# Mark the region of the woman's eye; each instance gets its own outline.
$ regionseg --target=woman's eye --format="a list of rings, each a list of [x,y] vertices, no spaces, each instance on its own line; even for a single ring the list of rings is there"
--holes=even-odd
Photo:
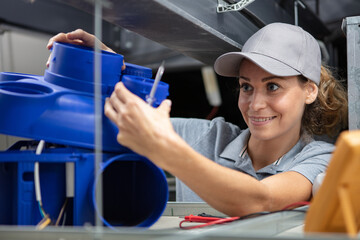
[[[268,89],[271,91],[275,91],[280,88],[279,87],[278,85],[273,83],[269,83],[268,85]]]
[[[244,92],[251,91],[252,89],[252,88],[249,84],[245,83],[244,83],[240,85],[240,89]]]

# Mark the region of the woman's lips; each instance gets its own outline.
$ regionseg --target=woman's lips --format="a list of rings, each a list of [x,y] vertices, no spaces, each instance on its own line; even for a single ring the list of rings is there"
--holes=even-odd
[[[275,118],[277,117],[273,116],[271,117],[249,117],[250,120],[253,125],[264,125],[268,123],[274,119]]]

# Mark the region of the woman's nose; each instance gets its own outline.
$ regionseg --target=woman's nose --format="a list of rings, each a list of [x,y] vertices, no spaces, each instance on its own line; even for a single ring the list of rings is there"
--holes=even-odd
[[[249,106],[253,111],[257,111],[266,107],[267,103],[266,100],[266,96],[263,95],[265,94],[258,92],[254,92],[251,97]]]

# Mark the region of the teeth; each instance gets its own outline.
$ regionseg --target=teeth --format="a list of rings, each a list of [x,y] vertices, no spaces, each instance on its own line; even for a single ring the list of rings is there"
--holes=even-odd
[[[258,122],[262,122],[267,121],[272,119],[272,117],[267,117],[269,118],[252,118],[253,121]]]

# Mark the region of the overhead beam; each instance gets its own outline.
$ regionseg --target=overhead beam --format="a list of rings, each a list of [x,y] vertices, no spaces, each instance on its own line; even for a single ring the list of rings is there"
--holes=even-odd
[[[263,0],[258,0],[249,5],[246,9],[246,15],[241,12],[216,13],[217,4],[217,0],[135,0],[123,0],[119,1],[113,0],[105,0],[104,3],[103,19],[107,21],[137,33],[145,37],[161,44],[169,48],[207,64],[212,65],[216,58],[223,53],[231,51],[239,51],[242,47],[245,41],[255,32],[259,29],[259,23],[266,24],[277,21],[288,22],[292,21],[288,14],[279,7],[275,1]],[[92,1],[82,0],[62,0],[61,2],[68,4],[72,6],[89,12],[93,12],[93,5]]]

